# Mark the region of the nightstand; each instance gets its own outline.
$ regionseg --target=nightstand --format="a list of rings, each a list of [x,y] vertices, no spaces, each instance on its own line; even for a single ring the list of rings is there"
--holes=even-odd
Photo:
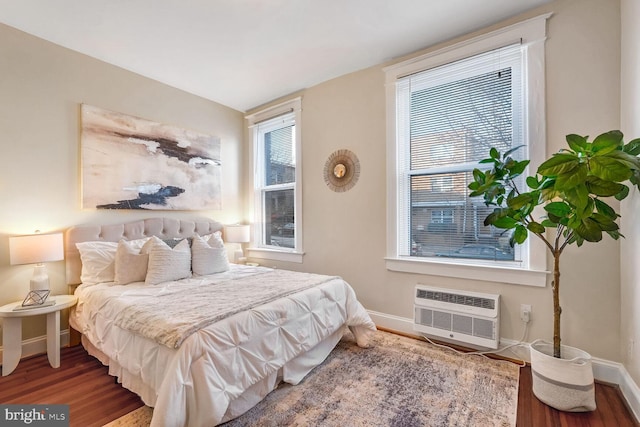
[[[3,318],[3,346],[2,369],[2,376],[7,376],[16,368],[20,360],[22,353],[22,318],[26,317],[46,314],[47,322],[47,354],[50,365],[54,368],[60,367],[60,310],[76,305],[77,299],[74,295],[54,295],[49,298],[55,300],[55,304],[49,306],[19,310],[12,310],[16,307],[21,305],[22,301],[11,303],[0,307],[0,318]]]

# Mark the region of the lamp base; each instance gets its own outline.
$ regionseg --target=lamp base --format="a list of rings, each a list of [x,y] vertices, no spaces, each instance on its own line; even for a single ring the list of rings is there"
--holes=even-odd
[[[34,268],[34,273],[30,281],[30,291],[43,290],[50,290],[50,285],[49,278],[47,272],[45,264],[37,264]]]
[[[244,253],[242,249],[238,249],[234,251],[234,263],[239,264],[246,262],[246,258],[244,257]]]

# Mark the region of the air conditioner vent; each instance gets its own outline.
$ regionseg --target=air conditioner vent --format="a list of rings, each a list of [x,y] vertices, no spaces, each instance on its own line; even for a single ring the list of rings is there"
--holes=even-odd
[[[423,299],[444,302],[454,304],[488,309],[492,310],[495,309],[495,299],[466,295],[437,291],[418,289],[417,293],[417,297]]]
[[[417,285],[414,303],[414,330],[435,336],[489,348],[498,348],[499,340],[499,302],[500,296],[496,295],[429,287],[424,285]]]

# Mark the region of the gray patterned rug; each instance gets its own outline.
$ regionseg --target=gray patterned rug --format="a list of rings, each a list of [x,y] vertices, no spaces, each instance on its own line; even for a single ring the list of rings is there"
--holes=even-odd
[[[348,333],[324,362],[314,370],[297,386],[282,384],[255,407],[240,417],[225,424],[224,427],[257,426],[325,426],[329,427],[374,426],[482,426],[515,426],[518,393],[519,367],[511,362],[491,360],[477,356],[462,356],[421,341],[380,331],[376,334],[372,348],[363,349],[356,346],[352,336]],[[152,411],[145,407],[113,422],[108,426],[148,426]]]

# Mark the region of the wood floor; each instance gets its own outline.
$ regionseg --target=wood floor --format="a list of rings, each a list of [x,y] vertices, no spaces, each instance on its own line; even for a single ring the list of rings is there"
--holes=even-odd
[[[143,405],[139,398],[115,382],[113,377],[109,376],[105,367],[93,357],[89,356],[80,345],[61,349],[61,365],[59,369],[54,369],[49,366],[46,355],[38,356],[21,361],[16,370],[9,376],[0,378],[0,403],[45,404],[70,404],[70,427],[99,427]],[[538,401],[531,392],[531,373],[528,367],[521,370],[517,420],[517,427],[563,426],[639,427],[625,405],[620,393],[616,387],[600,384],[596,384],[596,399],[598,410],[587,413],[569,413],[556,411]]]

